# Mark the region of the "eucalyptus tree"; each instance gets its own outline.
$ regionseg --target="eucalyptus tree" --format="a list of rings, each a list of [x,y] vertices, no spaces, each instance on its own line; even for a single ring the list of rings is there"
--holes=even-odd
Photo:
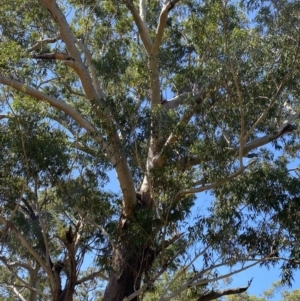
[[[291,282],[293,270],[299,267],[299,209],[300,205],[299,172],[294,163],[298,158],[299,77],[300,1],[250,1],[246,2],[210,0],[201,2],[187,0],[145,1],[11,0],[2,4],[0,10],[0,49],[1,121],[0,125],[1,177],[0,190],[1,210],[1,287],[4,297],[25,300],[111,300],[147,300],[158,287],[164,287],[157,299],[165,301],[186,296],[198,301],[211,300],[230,294],[237,294],[246,290],[250,284],[238,289],[215,290],[216,282],[257,264],[270,265],[281,264],[283,280]],[[115,171],[118,187],[113,189],[108,186],[110,171]],[[203,192],[210,192],[212,201],[208,206],[203,206]]]

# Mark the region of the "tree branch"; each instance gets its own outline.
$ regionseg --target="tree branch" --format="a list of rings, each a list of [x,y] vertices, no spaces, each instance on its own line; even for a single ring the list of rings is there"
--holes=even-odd
[[[35,288],[25,281],[20,277],[18,275],[13,269],[15,267],[20,267],[24,268],[29,272],[30,276],[31,277],[31,276],[35,270],[28,264],[21,262],[10,262],[12,263],[7,262],[7,259],[3,256],[1,256],[0,259],[6,267],[19,282],[25,287],[35,294],[38,294],[44,297],[46,296],[41,292],[39,291]],[[30,282],[32,279],[32,278],[30,278]]]
[[[123,153],[117,133],[116,132],[110,136],[110,144],[108,145],[106,141],[104,141],[103,137],[96,135],[95,140],[100,143],[106,153],[106,155],[115,167],[117,173],[117,177],[123,194],[124,208],[124,216],[127,216],[131,214],[136,202],[136,197],[134,183],[127,163],[125,154]],[[21,92],[31,96],[39,100],[48,102],[52,106],[64,112],[71,117],[89,133],[97,133],[97,132],[93,125],[72,107],[66,103],[46,94],[15,80],[0,75],[0,83],[11,87]]]
[[[152,54],[149,58],[150,79],[151,89],[151,103],[152,107],[161,103],[161,96],[160,91],[161,93],[160,86],[159,73],[158,64],[158,60],[157,56],[153,55]]]
[[[156,34],[154,42],[152,46],[151,53],[153,55],[157,55],[160,47],[164,32],[169,11],[172,9],[179,0],[171,0],[163,7],[159,17],[158,28],[157,26]]]
[[[144,21],[140,16],[132,1],[128,0],[124,0],[124,2],[127,7],[130,11],[132,15],[139,32],[141,39],[146,50],[149,55],[151,54],[152,43],[148,29]]]
[[[211,184],[202,186],[197,188],[185,189],[181,190],[176,194],[175,199],[178,199],[180,196],[188,194],[192,194],[199,193],[205,191],[210,190],[217,187],[234,178],[238,176],[243,173],[246,168],[251,164],[253,163],[252,161],[249,165],[240,167],[240,169],[231,175],[222,179],[222,180],[215,182]]]
[[[129,301],[140,295],[143,292],[152,284],[166,271],[167,267],[167,265],[165,265],[155,276],[155,277],[145,283],[144,284],[144,285],[129,296],[124,298],[123,301]]]
[[[58,37],[43,39],[45,40],[40,40],[38,41],[32,46],[28,49],[27,48],[27,52],[31,52],[35,50],[41,46],[43,46],[43,44],[49,44],[57,42],[60,38],[59,35]]]
[[[157,247],[155,251],[155,255],[157,255],[164,249],[171,245],[183,235],[183,233],[176,233],[175,235],[168,240],[163,242],[162,244]]]
[[[47,38],[42,40],[36,41],[36,43],[31,47],[27,50],[27,52],[31,52],[37,49],[39,47],[44,45],[42,44],[48,44],[57,42],[60,38],[60,36],[56,36],[58,37],[51,38]]]
[[[139,5],[140,12],[140,16],[143,22],[146,22],[146,11],[145,0],[140,0]]]
[[[257,157],[257,154],[249,154],[251,151],[267,144],[295,130],[296,126],[290,124],[284,123],[280,128],[279,132],[276,134],[269,134],[264,136],[260,138],[258,138],[244,145],[243,150],[243,157],[251,158],[256,157]],[[203,162],[203,158],[194,156],[190,156],[190,157],[183,159],[181,163],[178,165],[182,166],[182,169],[186,169],[192,166],[194,166],[202,163]],[[238,146],[239,147],[232,148],[228,148],[232,153],[233,154],[237,155],[239,153],[240,147]],[[297,113],[290,117],[290,120],[294,121],[295,119],[299,118],[299,114]]]
[[[68,257],[68,266],[66,267],[68,271],[68,280],[65,284],[64,292],[65,294],[65,299],[67,300],[72,299],[71,297],[73,294],[77,281],[77,262],[75,256],[76,256],[75,247],[75,241],[77,233],[76,229],[74,234],[72,231],[72,227],[70,226],[68,231],[66,233],[66,239],[63,241],[67,249]]]
[[[31,245],[30,245],[22,234],[17,229],[17,228],[10,223],[1,216],[0,217],[0,222],[5,225],[9,226],[12,231],[14,232],[16,236],[22,244],[28,251],[32,256],[40,265],[48,275],[48,276],[50,280],[51,284],[54,284],[54,280],[52,275],[51,268],[47,266],[43,260],[39,255],[37,252],[35,252]]]
[[[32,266],[28,264],[23,262],[17,261],[8,262],[6,258],[4,256],[0,256],[0,260],[9,268],[17,267],[21,267],[29,271],[33,270]]]
[[[14,116],[10,116],[6,114],[0,114],[0,120],[3,119],[7,119],[12,117]]]
[[[79,77],[81,81],[84,90],[87,96],[90,100],[94,99],[98,99],[101,95],[98,96],[96,91],[93,86],[91,79],[87,71],[87,69],[83,63],[79,52],[76,47],[75,42],[75,38],[72,33],[65,17],[61,10],[58,6],[55,0],[39,0],[42,4],[50,13],[53,19],[58,26],[60,31],[60,35],[65,44],[69,54],[74,60],[76,64],[73,64],[73,68]]]
[[[187,264],[183,267],[173,276],[171,281],[165,287],[165,289],[161,295],[160,299],[157,301],[161,301],[165,300],[164,297],[167,293],[168,292],[170,287],[178,280],[181,275],[185,274],[194,263],[197,259],[205,253],[209,247],[210,246],[206,246],[202,251],[196,253],[193,259]]]
[[[180,128],[188,123],[193,116],[197,108],[204,100],[207,96],[207,89],[210,84],[206,85],[208,86],[202,88],[198,93],[190,92],[186,92],[179,95],[175,97],[169,101],[162,102],[163,107],[167,109],[173,109],[184,103],[185,99],[189,97],[193,97],[193,101],[197,104],[189,110],[187,110],[182,118],[178,123],[175,130],[169,136],[160,152],[154,159],[154,165],[161,166],[165,160],[164,156],[165,150],[177,140],[176,129]],[[196,165],[202,163],[202,158],[193,157],[189,157],[184,159],[181,165],[183,165],[183,169],[187,168],[187,167]]]
[[[50,83],[48,82],[58,81],[62,79],[62,77],[58,76],[60,77],[53,77],[49,79],[42,81],[35,85],[34,88],[38,89],[39,91],[40,87],[41,87],[45,84]],[[83,96],[86,97],[86,95]]]
[[[71,61],[75,61],[75,59],[68,55],[68,54],[60,52],[56,52],[52,53],[45,53],[36,55],[32,55],[33,58],[38,59],[56,60],[62,60]]]
[[[175,129],[169,136],[161,149],[157,151],[156,148],[156,143],[155,139],[151,137],[150,142],[147,159],[147,171],[148,171],[155,166],[162,166],[164,163],[166,158],[165,155],[167,148],[177,141],[178,137],[176,132],[178,128],[180,128],[188,123],[193,116],[197,108],[202,102],[206,98],[206,94],[203,89],[201,92],[194,96],[195,102],[191,108],[187,109],[180,121],[177,124]],[[146,176],[145,175],[143,182],[141,190],[146,192],[149,188],[149,184]],[[175,103],[178,100],[178,105],[182,103],[186,95],[193,95],[188,92],[186,94],[182,94],[179,99],[174,99]],[[158,152],[156,156],[153,155]],[[163,106],[166,104],[164,102]]]
[[[45,259],[47,266],[51,267],[51,263],[49,245],[49,241],[47,236],[48,230],[43,218],[40,207],[38,201],[38,196],[37,192],[39,187],[38,186],[38,181],[37,177],[34,179],[36,191],[35,196],[35,203],[39,222],[41,229],[41,233],[43,238],[45,250]]]
[[[280,93],[283,89],[285,86],[285,84],[292,70],[292,68],[290,68],[288,72],[285,75],[278,88],[267,107],[258,119],[257,119],[249,130],[245,135],[244,139],[246,142],[248,138],[252,133],[258,124],[262,122],[262,120],[266,117],[268,113],[275,103],[276,99],[279,97]]]
[[[97,229],[101,231],[107,238],[111,245],[113,249],[113,251],[116,247],[113,241],[110,236],[105,229],[96,223],[84,214],[84,212],[77,207],[76,208],[76,209],[83,217],[86,221],[92,225]]]
[[[178,256],[179,252],[179,251],[172,257],[171,257],[167,263],[163,265],[159,272],[151,279],[145,283],[144,284],[143,286],[127,297],[124,298],[123,301],[129,301],[138,296],[149,287],[149,285],[153,284],[166,270],[167,269],[169,264],[174,261],[174,259]]]
[[[88,120],[83,117],[72,107],[66,103],[46,94],[26,85],[26,84],[20,82],[10,78],[6,77],[0,75],[0,84],[3,84],[13,88],[21,92],[31,96],[39,100],[48,102],[51,106],[56,108],[64,112],[71,117],[79,124],[89,133],[97,131],[92,124]]]
[[[204,279],[200,279],[199,281],[194,282],[194,278],[191,279],[191,280],[184,284],[178,289],[174,292],[164,298],[160,299],[160,301],[167,301],[172,299],[188,288],[189,288],[218,281],[219,280],[224,279],[241,272],[254,266],[260,263],[266,259],[264,258],[262,259],[254,260],[252,260],[256,262],[250,264],[247,266],[243,266],[240,268],[236,270],[234,270],[226,274],[222,275],[221,276],[208,279],[209,278]],[[237,262],[241,260],[233,260]],[[203,271],[199,274],[203,275]],[[210,267],[211,271],[212,267]],[[213,267],[216,268],[216,266]]]
[[[186,111],[179,122],[177,124],[174,130],[169,136],[163,146],[158,155],[154,157],[153,164],[155,166],[162,166],[164,163],[166,158],[165,154],[167,149],[177,141],[179,137],[178,130],[186,126],[194,115],[199,104],[198,103],[193,105],[190,109],[186,110]]]
[[[95,67],[92,60],[92,56],[86,45],[80,40],[76,40],[76,44],[77,43],[84,54],[88,65],[90,70],[93,84],[100,98],[105,98],[106,96],[105,92],[101,89],[101,86],[98,80],[96,68]]]
[[[102,271],[96,271],[98,272],[94,272],[82,278],[77,280],[76,283],[76,285],[78,285],[90,280],[92,280],[97,277],[99,277],[104,280],[107,281],[110,279],[101,272]]]
[[[74,137],[76,137],[76,133],[72,128],[66,121],[61,118],[54,116],[50,116],[52,117],[48,117],[52,120],[55,121],[60,125],[66,130],[70,132]]]
[[[23,296],[16,288],[14,285],[9,285],[8,287],[12,289],[15,295],[22,301],[27,301]]]
[[[209,301],[214,300],[223,296],[229,295],[240,294],[246,291],[250,286],[252,282],[252,278],[248,283],[248,285],[244,287],[235,288],[222,290],[220,291],[213,291],[213,290],[209,292],[197,299],[197,301]]]
[[[244,145],[243,149],[243,153],[242,153],[244,157],[247,157],[249,152],[259,147],[267,144],[271,142],[296,129],[296,127],[290,124],[283,124],[280,128],[279,132],[276,134],[272,134],[266,135],[260,138],[258,138]],[[234,154],[235,153],[239,150],[239,147],[237,147],[232,150]],[[299,114],[297,114],[297,117],[299,117]],[[295,118],[295,117],[296,116],[292,117]]]
[[[70,145],[81,151],[82,152],[83,152],[92,156],[95,157],[97,156],[97,150],[87,146],[87,145],[84,144],[79,141],[75,141]]]
[[[34,269],[29,272],[30,273],[29,286],[34,289],[30,289],[29,300],[27,301],[35,301],[37,300],[37,296],[39,292],[36,290],[38,279],[38,275],[39,267],[40,266],[36,265],[35,269]]]

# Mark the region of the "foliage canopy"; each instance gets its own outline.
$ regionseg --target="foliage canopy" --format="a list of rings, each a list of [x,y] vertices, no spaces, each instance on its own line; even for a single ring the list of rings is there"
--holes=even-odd
[[[245,292],[250,284],[241,288],[220,290],[214,285],[220,280],[258,264],[269,266],[279,264],[282,270],[282,279],[290,284],[293,279],[293,271],[299,267],[300,210],[299,169],[296,165],[299,155],[299,132],[298,128],[300,85],[300,2],[292,0],[254,1],[207,0],[202,1],[70,0],[10,0],[0,6],[0,180],[1,294],[5,300],[51,300],[56,301],[89,300],[119,301],[126,300],[169,300],[187,297],[191,300],[205,301]],[[108,184],[113,171],[117,174],[118,188],[113,188]],[[204,192],[210,193],[210,203],[204,207]]]

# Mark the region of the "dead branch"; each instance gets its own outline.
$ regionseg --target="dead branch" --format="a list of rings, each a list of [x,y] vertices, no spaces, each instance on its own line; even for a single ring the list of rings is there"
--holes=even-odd
[[[246,291],[250,286],[252,282],[253,278],[248,282],[248,285],[244,287],[235,288],[218,291],[215,291],[213,290],[209,292],[197,299],[197,301],[209,301],[214,300],[223,296],[229,295],[240,294]]]

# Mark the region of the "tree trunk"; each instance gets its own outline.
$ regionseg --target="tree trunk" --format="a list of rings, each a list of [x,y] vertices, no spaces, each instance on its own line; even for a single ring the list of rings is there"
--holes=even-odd
[[[123,234],[121,240],[120,238],[119,243],[114,252],[112,262],[112,269],[107,286],[105,290],[103,301],[123,301],[124,298],[129,296],[141,287],[142,278],[147,279],[148,277],[148,273],[151,268],[157,252],[149,246],[149,241],[142,242],[142,238],[138,234],[134,236],[132,232],[128,232]],[[139,297],[138,296],[132,299],[134,301],[138,301]]]
[[[105,290],[103,301],[123,301],[123,299],[133,293],[137,289],[139,288],[141,276],[139,274],[140,259],[138,254],[131,254],[129,259],[125,249],[120,247],[120,249],[115,250],[113,257],[114,268],[111,272],[107,286]],[[135,297],[137,298],[132,299],[133,301],[137,301],[139,297]]]
[[[112,268],[108,282],[105,291],[103,301],[123,301],[124,298],[129,296],[141,287],[142,276],[148,277],[148,272],[150,269],[155,258],[155,251],[151,246],[152,242],[148,240],[151,236],[153,220],[153,213],[151,209],[153,201],[148,193],[140,192],[136,194],[138,208],[134,211],[133,215],[130,219],[124,214],[121,215],[119,225],[120,236],[114,250],[112,261]],[[138,301],[139,297],[138,296],[132,299],[134,301]],[[140,233],[138,229],[144,229]]]

